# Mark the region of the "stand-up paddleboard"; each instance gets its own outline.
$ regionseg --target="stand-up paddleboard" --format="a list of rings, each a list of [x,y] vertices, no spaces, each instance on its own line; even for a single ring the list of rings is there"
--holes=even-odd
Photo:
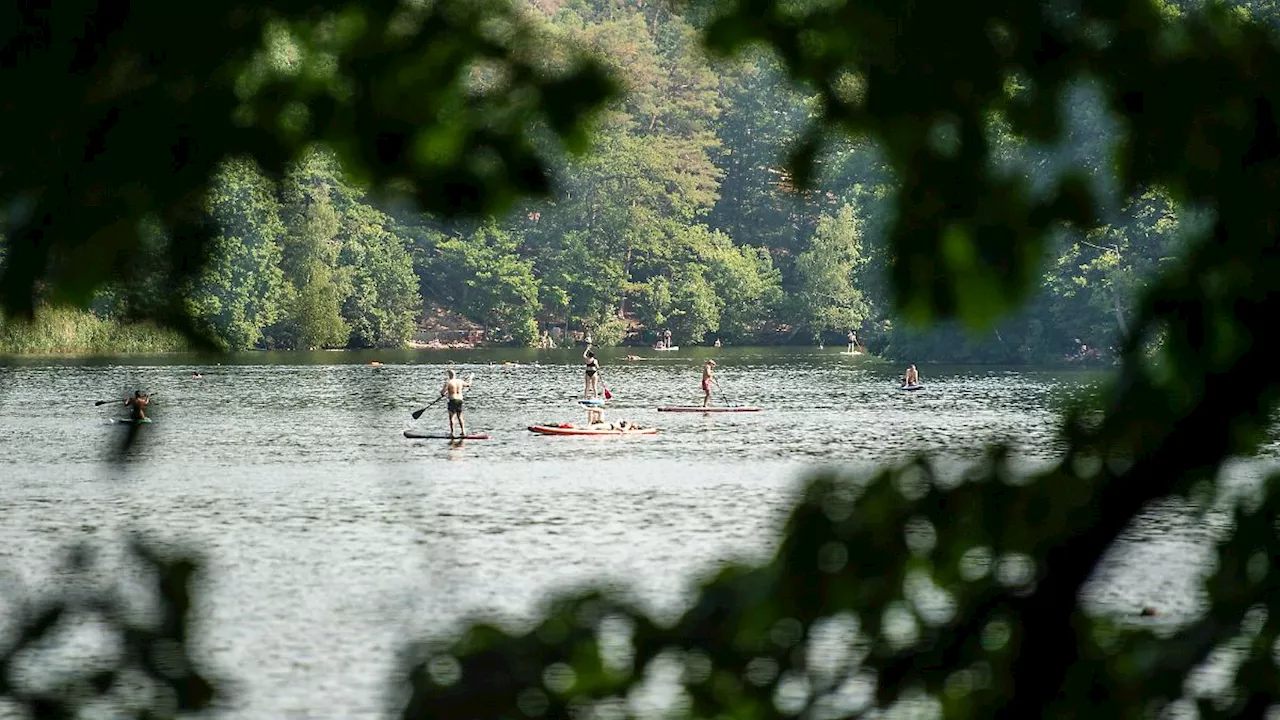
[[[580,405],[597,407],[605,405],[605,400],[600,398],[593,398],[591,399],[581,399],[577,401]]]
[[[535,433],[546,435],[577,436],[588,436],[607,435],[612,436],[635,435],[653,435],[660,431],[656,428],[643,428],[622,430],[602,428],[594,429],[590,427],[582,427],[566,423],[557,425],[534,425],[528,426],[529,430]]]
[[[463,440],[483,440],[490,439],[489,434],[471,434],[464,436],[451,436],[445,433],[410,430],[405,430],[403,434],[405,438],[414,439],[440,439]]]
[[[860,351],[841,351],[839,354],[843,355],[858,356],[864,354]]]
[[[653,349],[657,351],[677,351],[681,348],[678,346],[671,346],[669,347],[654,347]]]
[[[915,391],[924,389],[926,385],[920,384],[917,385],[903,386],[898,389],[905,391]]]
[[[701,412],[705,413],[720,412],[760,412],[761,408],[754,406],[711,406],[707,407],[697,406],[669,406],[656,408],[658,412]]]
[[[139,424],[150,424],[154,421],[149,418],[144,419],[120,418],[113,418],[109,419],[109,424],[120,424],[124,425]]]

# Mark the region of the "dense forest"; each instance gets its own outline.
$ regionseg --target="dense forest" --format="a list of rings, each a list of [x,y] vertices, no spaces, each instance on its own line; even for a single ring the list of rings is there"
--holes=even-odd
[[[1130,198],[1108,198],[1107,147],[1113,140],[1110,120],[1084,86],[1068,122],[1071,140],[1062,147],[1038,148],[1015,142],[994,118],[990,129],[1002,160],[991,172],[1019,173],[1049,184],[1068,170],[1089,175],[1108,210],[1103,226],[1083,234],[1065,229],[1043,263],[1042,287],[1025,309],[978,336],[957,327],[915,331],[893,309],[886,273],[893,260],[884,245],[894,181],[872,143],[847,138],[826,142],[816,177],[803,184],[788,175],[783,151],[806,133],[818,99],[794,88],[771,57],[762,53],[727,61],[710,60],[697,45],[697,12],[676,13],[663,4],[606,0],[538,0],[528,9],[544,32],[562,46],[586,48],[607,61],[627,90],[623,98],[597,117],[589,153],[560,161],[552,197],[526,202],[500,218],[448,223],[365,193],[323,149],[310,151],[281,182],[272,182],[247,161],[225,162],[207,208],[222,232],[202,278],[173,289],[162,279],[102,291],[81,323],[127,325],[160,296],[180,291],[198,325],[227,349],[389,347],[405,345],[429,310],[444,308],[482,326],[491,341],[536,345],[547,328],[587,331],[598,344],[648,343],[669,329],[679,343],[837,343],[852,328],[874,352],[915,360],[982,362],[1106,361],[1124,333],[1134,298],[1160,265],[1177,261],[1179,247],[1204,224],[1157,187]],[[276,61],[287,66],[300,50],[283,34],[273,46]],[[0,344],[22,350],[23,328],[0,326]],[[426,151],[448,153],[452,139],[441,134]],[[164,350],[172,341],[160,333],[146,333],[145,340]],[[476,84],[501,82],[478,66],[472,75]],[[1011,78],[1008,93],[1032,92]],[[946,145],[948,128],[939,127],[937,141]]]

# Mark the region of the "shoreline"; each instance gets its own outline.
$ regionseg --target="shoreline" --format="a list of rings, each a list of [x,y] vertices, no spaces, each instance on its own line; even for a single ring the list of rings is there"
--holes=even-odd
[[[0,367],[30,365],[158,365],[191,366],[202,370],[216,366],[267,365],[359,364],[379,367],[440,362],[491,365],[577,364],[582,347],[534,348],[478,344],[418,342],[395,348],[340,348],[317,350],[254,350],[212,353],[188,350],[52,353],[0,353]],[[701,360],[723,356],[730,364],[738,359],[757,361],[746,356],[763,354],[806,355],[815,359],[824,358],[853,367],[869,364],[899,364],[904,362],[868,352],[857,356],[845,355],[839,347],[771,345],[734,345],[728,347],[688,346],[674,352],[658,352],[647,346],[613,346],[596,349],[612,366]],[[913,363],[927,367],[990,369],[1024,369],[1028,371],[1104,372],[1115,368],[1109,364],[1054,361],[1011,363],[981,363],[917,358]],[[626,356],[639,356],[630,361]]]

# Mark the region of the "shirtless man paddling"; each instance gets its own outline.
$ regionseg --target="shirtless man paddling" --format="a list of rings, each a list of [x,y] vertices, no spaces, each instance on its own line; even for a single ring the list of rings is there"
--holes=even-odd
[[[447,404],[450,430],[449,437],[454,437],[454,419],[456,415],[461,438],[465,437],[466,433],[462,415],[464,390],[472,387],[469,379],[465,381],[457,378],[455,370],[449,369],[447,373],[448,378],[440,392],[440,397],[448,397]]]
[[[136,422],[150,421],[144,409],[149,405],[149,396],[145,395],[140,389],[131,397],[126,397],[123,404],[131,407],[131,419]]]

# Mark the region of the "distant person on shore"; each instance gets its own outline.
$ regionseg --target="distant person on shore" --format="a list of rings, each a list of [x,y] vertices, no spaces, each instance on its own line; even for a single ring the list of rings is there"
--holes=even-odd
[[[703,368],[701,384],[704,394],[703,407],[708,407],[711,396],[711,383],[716,382],[712,370],[716,365],[715,360],[707,360]]]
[[[150,421],[144,409],[149,405],[149,397],[140,390],[136,390],[133,397],[126,397],[123,404],[131,408],[131,419],[135,421]]]
[[[455,370],[449,369],[447,373],[447,379],[440,392],[440,396],[447,397],[447,403],[449,423],[449,438],[454,437],[454,419],[456,415],[460,437],[466,437],[466,432],[462,414],[463,410],[464,390],[471,387],[471,383],[457,378]]]
[[[904,374],[903,379],[903,387],[912,387],[920,384],[919,379],[918,372],[915,365],[911,364]]]
[[[853,353],[857,351],[858,347],[857,339],[856,335],[854,331],[850,330],[847,337],[848,341],[848,352]]]
[[[584,397],[589,399],[598,397],[598,381],[599,363],[591,349],[591,345],[589,343],[583,355],[585,363],[585,374]]]

